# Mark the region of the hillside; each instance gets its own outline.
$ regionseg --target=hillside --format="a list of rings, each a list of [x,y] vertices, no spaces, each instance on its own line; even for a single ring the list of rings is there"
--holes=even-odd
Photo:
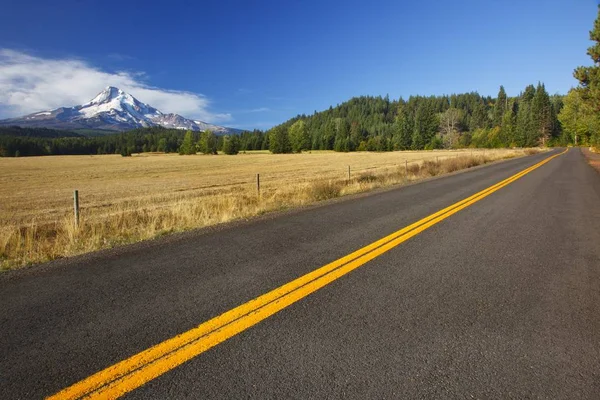
[[[309,115],[300,115],[272,129],[269,135],[271,150],[275,152],[284,152],[314,149],[344,151],[368,150],[373,151],[469,147],[527,147],[548,144],[561,141],[561,131],[557,116],[562,106],[562,95],[548,95],[543,83],[536,86],[530,85],[517,97],[508,97],[502,86],[496,98],[480,96],[477,92],[439,96],[412,96],[408,99],[391,100],[387,97],[357,97],[327,110]]]

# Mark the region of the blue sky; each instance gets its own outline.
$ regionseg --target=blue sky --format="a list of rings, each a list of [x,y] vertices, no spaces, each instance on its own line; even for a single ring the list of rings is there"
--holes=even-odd
[[[588,34],[597,13],[597,0],[388,1],[178,1],[160,2],[69,0],[54,2],[10,1],[2,7],[4,16],[0,28],[0,118],[62,105],[72,105],[88,100],[108,84],[120,84],[141,100],[163,110],[239,128],[268,128],[298,114],[322,110],[358,95],[389,95],[394,98],[416,94],[446,94],[473,91],[495,96],[501,83],[510,95],[516,95],[528,84],[543,81],[551,93],[564,93],[577,82],[572,78],[572,70],[591,61],[585,53],[589,45]]]

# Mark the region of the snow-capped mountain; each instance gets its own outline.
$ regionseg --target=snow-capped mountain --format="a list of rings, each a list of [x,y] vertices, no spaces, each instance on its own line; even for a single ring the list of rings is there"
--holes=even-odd
[[[161,126],[170,128],[200,131],[210,130],[217,134],[239,133],[239,130],[210,124],[201,121],[187,119],[177,114],[165,114],[149,105],[141,102],[129,94],[115,87],[108,86],[88,103],[72,107],[62,107],[52,110],[35,113],[18,118],[0,120],[0,125],[14,125],[28,127],[42,127],[58,129],[92,129],[118,131],[123,131],[143,127]]]

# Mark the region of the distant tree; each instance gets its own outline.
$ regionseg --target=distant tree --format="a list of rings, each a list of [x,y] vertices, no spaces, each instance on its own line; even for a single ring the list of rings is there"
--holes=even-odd
[[[210,130],[206,130],[201,133],[197,146],[199,151],[205,154],[217,154],[217,138],[215,134]]]
[[[515,135],[516,113],[512,104],[505,112],[502,119],[501,128],[501,132],[500,134],[503,142],[506,147],[516,147],[515,139]]]
[[[160,138],[158,142],[157,149],[158,152],[167,152],[167,139],[163,137],[164,138]]]
[[[406,150],[411,148],[413,126],[409,115],[408,107],[405,102],[401,99],[399,103],[393,129],[392,140],[392,144],[393,150]]]
[[[444,146],[442,138],[438,135],[435,135],[425,147],[426,151],[427,150],[441,149]]]
[[[430,98],[421,104],[416,110],[414,124],[413,128],[412,147],[415,150],[424,149],[426,145],[430,143],[433,138],[438,131],[439,121]]]
[[[440,138],[445,148],[453,148],[458,147],[458,140],[462,129],[460,125],[462,118],[462,111],[455,108],[450,108],[440,114],[439,118],[440,122],[439,128]]]
[[[231,154],[238,154],[240,150],[241,146],[240,137],[237,135],[232,135],[231,142]]]
[[[217,136],[216,137],[216,145],[217,153],[223,150],[223,136],[221,135]]]
[[[472,143],[472,134],[470,131],[466,131],[459,137],[459,141],[458,146],[463,148],[470,147]]]
[[[341,152],[346,152],[350,151],[350,136],[348,124],[346,123],[345,119],[339,117],[334,120],[335,130],[336,131],[334,145],[334,150]]]
[[[440,122],[439,129],[441,134],[445,135],[461,131],[460,122],[462,119],[462,111],[458,109],[454,108],[449,108],[444,112],[440,114],[439,120]]]
[[[500,86],[499,92],[496,101],[494,105],[494,109],[493,126],[501,126],[503,122],[505,113],[508,107],[508,98],[505,91],[504,87]]]
[[[223,137],[223,143],[222,150],[225,154],[232,155],[238,154],[240,149],[240,140],[238,136],[237,135],[233,135],[231,136],[227,135]]]
[[[275,154],[282,153],[289,153],[292,151],[287,130],[281,126],[276,126],[270,130],[268,134],[269,140],[269,148],[271,152]]]
[[[179,154],[182,155],[189,155],[196,154],[196,148],[194,142],[193,132],[188,130],[185,135],[182,143],[179,149]]]
[[[538,144],[544,146],[547,144],[553,134],[553,130],[555,125],[554,120],[556,118],[553,114],[553,110],[550,98],[543,84],[539,83],[536,89],[532,102],[532,116],[535,132],[535,140],[530,144]]]
[[[582,98],[582,91],[575,89],[571,89],[564,100],[564,106],[558,116],[564,132],[567,136],[565,138],[568,143],[588,145],[591,142],[594,132],[600,128],[600,124],[597,118],[592,111],[590,104],[585,102]]]
[[[470,130],[475,130],[483,128],[487,128],[489,124],[488,113],[485,105],[483,101],[479,101],[474,105],[470,120]]]
[[[487,142],[485,147],[494,148],[499,148],[507,146],[501,139],[501,126],[496,126],[486,130],[486,142]]]
[[[473,131],[470,143],[472,147],[481,148],[483,148],[490,147],[488,139],[488,129],[484,128],[480,128]]]
[[[533,109],[532,105],[535,94],[535,87],[532,85],[528,85],[518,99],[518,108],[516,120],[515,137],[515,144],[520,147],[529,147],[537,145],[538,137],[536,123],[533,114]]]
[[[304,120],[300,119],[295,122],[290,126],[289,131],[289,136],[291,147],[293,152],[299,153],[304,150],[308,150],[310,147],[310,137]]]
[[[360,144],[363,138],[362,133],[362,131],[358,122],[354,121],[350,124],[350,129],[349,133],[350,137],[350,141],[349,146],[351,151],[356,151]]]
[[[333,119],[329,119],[325,124],[323,128],[322,141],[320,148],[322,150],[332,150],[334,147],[336,132],[335,122]]]

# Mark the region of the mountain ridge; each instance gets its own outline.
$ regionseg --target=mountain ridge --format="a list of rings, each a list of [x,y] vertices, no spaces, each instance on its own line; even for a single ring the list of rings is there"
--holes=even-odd
[[[212,124],[197,120],[189,119],[175,113],[165,113],[147,104],[140,101],[131,95],[116,87],[108,86],[88,102],[71,107],[60,107],[52,110],[42,111],[19,117],[0,120],[0,126],[41,127],[55,129],[73,130],[90,129],[120,132],[138,128],[157,126],[176,129],[198,131],[210,130],[219,135],[240,133],[241,130]]]

